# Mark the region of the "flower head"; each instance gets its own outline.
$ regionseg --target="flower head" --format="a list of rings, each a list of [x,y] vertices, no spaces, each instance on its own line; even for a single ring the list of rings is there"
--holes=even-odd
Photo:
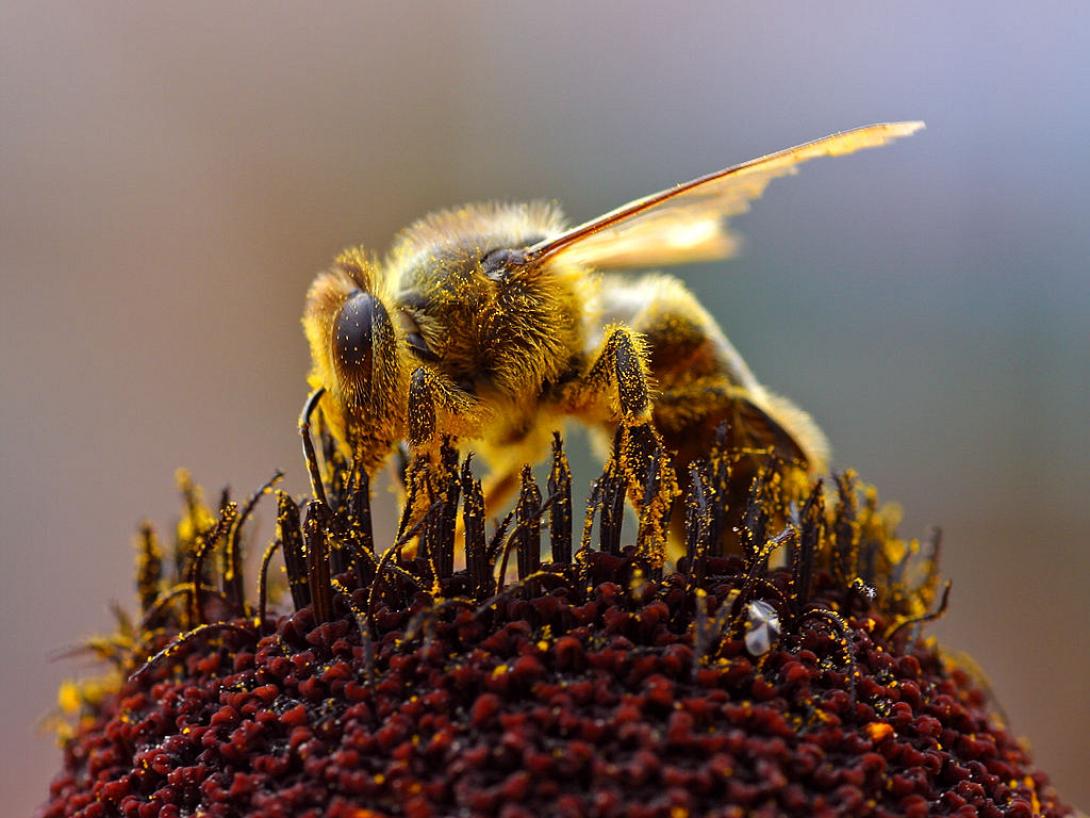
[[[186,513],[169,560],[149,527],[141,535],[137,571],[143,618],[92,647],[116,668],[105,687],[69,686],[62,691],[66,709],[81,715],[65,743],[65,766],[54,782],[44,816],[412,816],[475,815],[520,816],[964,815],[1062,815],[1066,808],[999,720],[983,685],[919,632],[946,608],[949,590],[937,574],[938,538],[924,545],[896,537],[894,516],[848,473],[825,485],[789,486],[773,460],[755,478],[739,531],[725,532],[732,453],[719,446],[695,468],[686,503],[686,554],[666,566],[652,536],[624,530],[622,478],[611,462],[593,487],[580,540],[573,540],[571,475],[558,437],[546,493],[526,469],[517,506],[489,533],[479,481],[450,446],[437,461],[409,465],[401,528],[392,546],[378,548],[371,530],[368,480],[326,439],[317,495],[303,506],[279,491],[277,538],[263,557],[256,602],[243,594],[241,527],[268,484],[242,507],[226,500],[212,513],[186,478]],[[272,613],[268,569],[275,550],[282,551],[292,609]]]

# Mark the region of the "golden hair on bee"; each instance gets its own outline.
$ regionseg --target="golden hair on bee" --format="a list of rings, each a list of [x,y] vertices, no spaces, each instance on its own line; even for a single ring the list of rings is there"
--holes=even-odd
[[[742,453],[736,486],[744,492],[757,461],[770,453],[794,468],[817,473],[827,467],[828,449],[824,436],[806,413],[761,385],[717,324],[678,279],[658,273],[635,278],[616,271],[728,257],[737,247],[725,220],[745,211],[775,177],[792,174],[806,160],[878,146],[923,128],[922,122],[899,122],[860,127],[718,171],[627,204],[570,229],[556,206],[541,203],[468,205],[423,217],[399,234],[388,256],[381,261],[360,249],[346,250],[309,288],[303,321],[313,360],[310,384],[325,391],[320,404],[334,434],[370,475],[402,440],[421,456],[434,456],[444,437],[481,453],[490,470],[485,493],[491,510],[508,497],[523,466],[547,455],[553,431],[574,417],[614,444],[629,496],[637,511],[649,504],[661,518],[648,528],[663,536],[680,483],[673,472],[649,474],[649,449],[665,451],[684,484],[689,463],[703,455],[716,428],[726,428],[729,447]],[[652,502],[646,493],[653,477],[659,497]]]

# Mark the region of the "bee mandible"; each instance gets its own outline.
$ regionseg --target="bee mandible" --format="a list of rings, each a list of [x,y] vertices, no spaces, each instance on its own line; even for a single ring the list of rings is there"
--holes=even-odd
[[[721,170],[634,201],[576,227],[567,227],[558,208],[545,203],[469,205],[428,215],[403,231],[384,260],[360,248],[347,249],[309,287],[303,322],[313,361],[310,383],[322,392],[320,406],[335,437],[349,449],[357,465],[372,476],[404,440],[417,456],[434,457],[444,437],[480,453],[491,471],[484,485],[490,512],[510,496],[523,465],[546,456],[553,432],[574,417],[603,435],[663,444],[683,484],[689,462],[706,453],[717,427],[726,422],[731,448],[767,450],[813,474],[825,470],[828,460],[827,440],[807,413],[761,385],[712,317],[677,278],[658,273],[632,277],[633,269],[726,258],[737,248],[726,219],[746,211],[773,178],[792,174],[803,161],[879,146],[923,128],[922,122],[897,122],[849,130]],[[624,466],[631,500],[639,509],[647,467],[633,458]]]

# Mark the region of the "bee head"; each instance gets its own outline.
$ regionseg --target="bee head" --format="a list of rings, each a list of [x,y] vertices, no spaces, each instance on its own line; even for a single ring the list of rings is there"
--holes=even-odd
[[[377,467],[404,433],[405,399],[407,388],[403,331],[392,321],[378,267],[359,251],[348,251],[339,258],[332,269],[318,276],[309,291],[303,321],[314,362],[310,379],[313,386],[325,386],[329,397],[321,405],[335,436],[352,449],[369,471]]]

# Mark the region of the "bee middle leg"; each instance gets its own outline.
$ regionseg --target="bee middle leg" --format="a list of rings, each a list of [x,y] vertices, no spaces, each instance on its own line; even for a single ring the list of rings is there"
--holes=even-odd
[[[588,370],[569,390],[569,397],[582,412],[607,416],[602,418],[620,422],[627,427],[651,422],[651,404],[649,394],[647,353],[643,339],[629,327],[622,325],[609,326]]]
[[[434,468],[441,465],[443,447],[445,442],[456,447],[459,439],[469,436],[484,422],[480,405],[474,396],[459,388],[442,373],[422,365],[414,370],[410,379],[406,422],[409,446],[400,455],[406,466],[401,481],[406,491],[411,492],[413,479],[429,480]]]
[[[662,529],[674,496],[678,493],[676,476],[670,459],[664,456],[665,451],[661,437],[653,424],[648,351],[641,335],[623,323],[607,326],[604,336],[583,375],[567,387],[565,397],[568,411],[598,425],[617,428],[615,456],[618,456],[630,500],[652,538],[662,540]]]
[[[741,523],[753,477],[774,458],[791,473],[824,470],[828,452],[823,435],[806,413],[761,386],[713,319],[677,278],[652,274],[622,287],[606,287],[605,315],[628,322],[645,339],[656,390],[653,409],[654,425],[672,454],[682,488],[688,489],[690,464],[707,457],[722,428],[726,435],[724,443],[733,463],[730,482],[720,500],[729,509],[723,546],[727,553],[738,550],[731,530]],[[679,499],[673,512],[671,551],[676,557],[683,553],[684,531],[683,504]]]

